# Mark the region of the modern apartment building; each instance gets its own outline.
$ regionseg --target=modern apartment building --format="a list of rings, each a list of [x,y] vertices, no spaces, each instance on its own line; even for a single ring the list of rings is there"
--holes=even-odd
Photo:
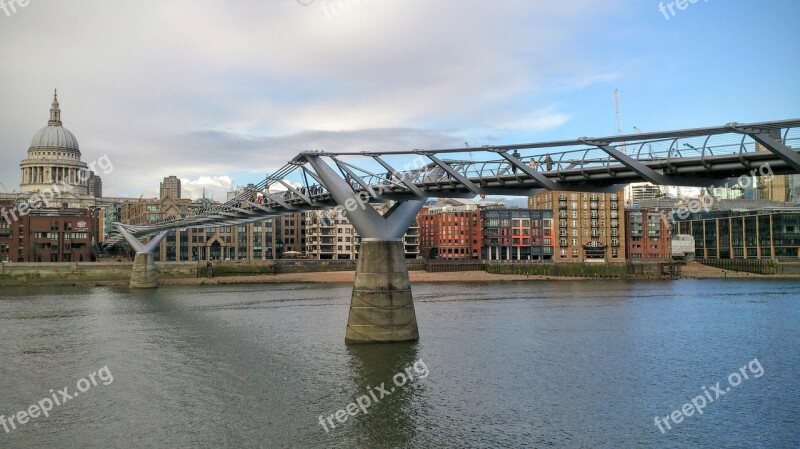
[[[626,259],[638,262],[666,262],[672,260],[672,226],[669,220],[662,219],[663,213],[657,209],[626,209],[625,214],[626,244]]]
[[[360,247],[360,237],[355,229],[339,208],[311,211],[305,213],[305,249],[306,257],[313,259],[357,259]],[[406,258],[417,258],[420,253],[419,226],[417,221],[413,221],[403,237]],[[386,205],[377,205],[376,210],[383,215],[390,208]]]
[[[552,260],[554,255],[553,210],[515,209],[489,209],[482,212],[483,216],[482,223],[483,243],[482,258],[488,260]]]

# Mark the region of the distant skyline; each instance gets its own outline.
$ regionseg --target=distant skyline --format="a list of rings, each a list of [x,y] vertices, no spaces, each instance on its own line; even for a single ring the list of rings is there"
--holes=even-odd
[[[63,123],[78,139],[85,162],[109,155],[115,171],[103,177],[105,196],[158,196],[159,183],[167,175],[180,177],[185,197],[197,198],[204,189],[220,201],[232,187],[258,181],[301,151],[319,149],[335,151],[429,148],[537,141],[616,134],[613,89],[620,89],[623,132],[652,131],[800,117],[800,42],[793,33],[800,3],[791,1],[698,1],[678,10],[676,2],[575,0],[566,4],[532,0],[477,1],[473,0],[288,0],[223,2],[208,0],[166,0],[158,2],[81,0],[31,0],[11,13],[0,8],[0,143],[3,149],[0,183],[8,192],[19,187],[19,165],[36,130],[46,125],[53,89],[58,87]]]

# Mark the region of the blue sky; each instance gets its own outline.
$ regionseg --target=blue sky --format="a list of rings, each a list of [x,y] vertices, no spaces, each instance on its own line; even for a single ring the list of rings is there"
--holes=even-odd
[[[188,194],[197,196],[204,186],[220,198],[231,186],[259,180],[301,150],[359,151],[365,149],[402,149],[526,142],[615,134],[614,89],[620,89],[623,132],[663,130],[800,117],[800,40],[793,30],[800,13],[800,1],[700,0],[666,20],[657,1],[419,0],[275,0],[268,1],[164,0],[158,2],[87,0],[34,0],[8,16],[0,9],[0,140],[3,149],[0,182],[9,187],[19,184],[18,166],[36,129],[46,124],[52,89],[58,86],[64,123],[79,139],[85,162],[109,155],[115,170],[103,178],[108,195],[156,195],[160,179],[171,174],[182,178]]]

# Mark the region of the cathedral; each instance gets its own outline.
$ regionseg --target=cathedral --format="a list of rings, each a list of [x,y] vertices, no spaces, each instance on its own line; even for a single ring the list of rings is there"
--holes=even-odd
[[[77,138],[62,124],[61,113],[56,90],[54,94],[47,126],[41,128],[34,134],[25,159],[20,163],[21,177],[19,196],[26,199],[38,198],[53,199],[56,203],[55,207],[84,209],[96,206],[96,199],[102,196],[102,181],[81,158],[81,154]],[[54,207],[49,204],[44,207]]]
[[[38,130],[34,135],[27,153],[27,158],[20,163],[21,175],[20,193],[27,194],[39,193],[54,189],[53,184],[71,187],[71,192],[76,196],[87,196],[89,175],[87,164],[81,160],[81,154],[77,140],[73,134],[62,125],[61,114],[56,92],[55,91],[50,111],[50,117],[46,126]]]
[[[0,262],[87,262],[95,259],[98,227],[98,213],[103,205],[101,180],[91,170],[92,165],[82,161],[78,141],[70,131],[63,127],[58,99],[55,91],[47,125],[36,132],[31,141],[26,157],[20,164],[21,179],[19,189],[13,192],[0,193]]]

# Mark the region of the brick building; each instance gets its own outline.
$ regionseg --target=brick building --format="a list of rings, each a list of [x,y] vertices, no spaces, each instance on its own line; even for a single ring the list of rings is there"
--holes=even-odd
[[[529,197],[529,208],[551,210],[553,214],[555,236],[557,240],[554,261],[567,263],[582,262],[625,262],[625,232],[623,192],[603,193],[549,191]]]
[[[657,209],[627,209],[625,213],[626,245],[626,259],[637,262],[664,262],[672,260],[672,226],[668,220],[663,219],[663,212]]]
[[[3,209],[4,214],[0,221],[0,261],[7,262],[86,262],[94,260],[94,251],[97,241],[97,217],[92,211],[84,209],[61,209],[39,208],[27,210],[25,215],[6,213],[15,210],[14,201],[2,201],[0,205]]]
[[[483,244],[482,223],[481,212],[476,204],[465,204],[463,205],[437,205],[423,208],[418,217],[420,232],[420,253],[423,258],[432,259],[480,259]]]

